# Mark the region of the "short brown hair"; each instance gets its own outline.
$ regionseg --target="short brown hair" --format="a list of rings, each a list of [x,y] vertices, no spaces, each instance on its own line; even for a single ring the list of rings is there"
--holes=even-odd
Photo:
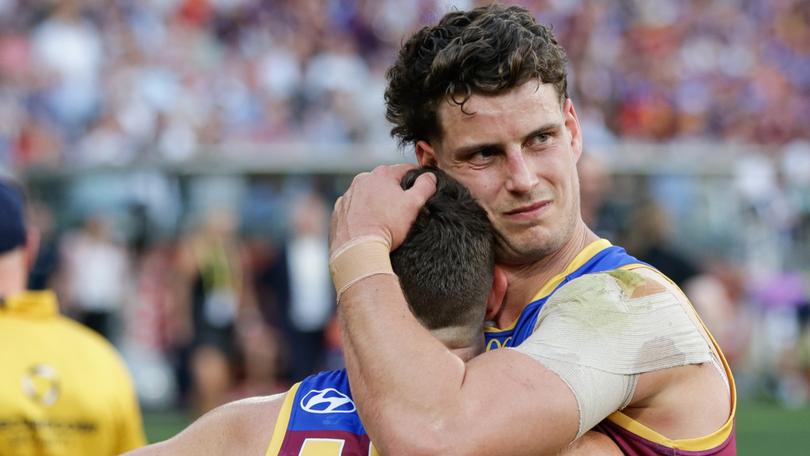
[[[567,57],[548,27],[538,23],[527,10],[516,6],[491,5],[467,11],[457,11],[446,14],[437,25],[422,28],[402,46],[396,62],[387,72],[388,86],[385,93],[387,111],[386,118],[395,125],[391,132],[403,145],[421,140],[430,140],[442,137],[437,115],[438,103],[447,97],[462,107],[473,93],[499,94],[533,79],[553,84],[562,103],[567,97]]]
[[[470,328],[483,323],[487,299],[493,282],[494,258],[494,240],[493,229],[485,211],[475,201],[466,187],[437,168],[425,167],[409,171],[402,180],[403,189],[410,188],[421,173],[432,172],[437,176],[437,190],[420,211],[403,244],[391,253],[392,266],[400,281],[405,296],[414,315],[429,329],[461,326]]]

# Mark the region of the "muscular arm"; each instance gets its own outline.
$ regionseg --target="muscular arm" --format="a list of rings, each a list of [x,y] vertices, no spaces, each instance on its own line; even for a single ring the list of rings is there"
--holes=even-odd
[[[544,308],[545,325],[528,340],[533,347],[492,351],[464,364],[421,327],[409,311],[396,278],[389,274],[365,275],[354,281],[341,276],[340,283],[352,283],[341,296],[339,308],[343,329],[347,367],[360,414],[373,441],[386,454],[545,454],[557,452],[612,412],[646,397],[651,405],[659,406],[659,392],[674,382],[656,377],[651,371],[673,367],[680,371],[709,360],[706,341],[696,333],[694,324],[686,320],[678,301],[657,287],[639,286],[645,280],[619,273],[615,277],[608,275],[590,276],[577,287],[569,283],[570,297],[559,296],[555,312],[547,312],[551,301]],[[359,175],[334,208],[332,232],[332,252],[344,252],[339,247],[353,240],[368,237],[386,240],[392,249],[401,242],[418,209],[433,191],[428,181],[402,192],[397,183],[405,169],[391,166]],[[662,343],[657,332],[671,327],[685,328],[685,333],[671,334],[674,348]],[[633,395],[636,377],[643,373],[638,390],[644,393]],[[644,355],[639,355],[637,344],[643,343]],[[649,335],[654,343],[644,344]],[[630,337],[637,332],[645,337]]]
[[[280,408],[285,398],[285,393],[272,396],[244,399],[221,406],[205,414],[186,429],[171,439],[136,450],[126,454],[131,456],[188,455],[253,455],[260,456],[264,455],[270,440]]]
[[[343,328],[344,350],[353,393],[361,417],[372,440],[383,454],[533,454],[556,453],[573,440],[578,429],[578,412],[575,398],[564,382],[555,374],[527,355],[509,350],[489,352],[465,364],[425,330],[410,313],[395,275],[379,274],[363,279],[348,288],[340,297],[339,312]],[[399,188],[399,180],[409,167],[397,166],[380,168],[357,176],[350,189],[337,203],[333,217],[331,248],[334,253],[351,240],[371,235],[386,240],[393,249],[402,241],[417,212],[436,187],[424,174],[409,191]]]
[[[348,372],[360,415],[372,440],[383,454],[552,454],[559,451],[574,439],[578,425],[578,413],[575,398],[563,381],[555,374],[527,355],[510,350],[498,350],[484,354],[465,364],[428,333],[409,312],[395,276],[373,276],[350,288],[341,300],[340,313],[344,327],[344,347]]]

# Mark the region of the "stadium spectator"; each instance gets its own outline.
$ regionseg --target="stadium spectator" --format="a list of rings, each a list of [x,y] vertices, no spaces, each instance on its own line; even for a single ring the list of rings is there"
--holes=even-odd
[[[71,315],[84,325],[96,331],[117,345],[120,333],[122,311],[133,289],[129,251],[114,238],[112,231],[112,218],[99,213],[87,216],[78,229],[65,235],[61,243],[61,257],[59,274],[66,307]]]
[[[38,234],[27,225],[23,196],[18,188],[8,182],[0,181],[0,351],[4,363],[0,376],[0,454],[113,455],[138,447],[145,443],[138,403],[129,374],[114,348],[99,335],[60,315],[55,295],[48,290],[26,291],[26,277],[36,254]]]
[[[288,236],[274,263],[264,274],[266,283],[272,291],[269,297],[274,300],[274,305],[281,310],[284,334],[289,344],[290,351],[291,377],[295,382],[319,370],[324,360],[325,341],[324,330],[334,311],[334,292],[329,278],[328,255],[328,214],[326,205],[321,196],[313,192],[294,197],[289,213],[290,224]]]
[[[627,251],[639,259],[653,266],[675,282],[679,287],[683,287],[691,279],[700,273],[699,269],[683,254],[678,251],[671,243],[672,232],[671,230],[672,224],[661,206],[650,200],[638,203],[630,217],[623,243],[626,247]]]
[[[192,157],[200,145],[241,142],[279,143],[300,140],[352,143],[384,140],[387,127],[378,116],[384,82],[384,68],[404,34],[443,14],[449,6],[442,0],[418,0],[406,13],[397,2],[263,2],[256,0],[233,2],[15,2],[0,15],[7,30],[0,41],[0,71],[5,85],[0,102],[0,113],[21,112],[14,122],[0,126],[1,143],[7,149],[0,156],[8,164],[49,163],[134,163],[156,157],[172,161]],[[705,139],[781,144],[810,135],[801,122],[810,110],[810,79],[807,75],[810,12],[801,0],[777,2],[639,2],[574,0],[565,2],[526,2],[534,14],[553,25],[572,62],[571,90],[594,143],[612,142],[614,138],[663,141]],[[101,146],[112,143],[122,146],[115,151]]]
[[[233,213],[224,207],[215,207],[208,210],[193,233],[185,239],[178,249],[177,278],[173,283],[174,293],[173,300],[174,310],[180,332],[177,338],[179,354],[178,365],[181,392],[190,396],[192,408],[195,414],[201,414],[225,402],[234,382],[235,364],[239,356],[236,335],[236,325],[238,317],[248,299],[250,291],[244,288],[243,252],[237,233],[238,223]]]

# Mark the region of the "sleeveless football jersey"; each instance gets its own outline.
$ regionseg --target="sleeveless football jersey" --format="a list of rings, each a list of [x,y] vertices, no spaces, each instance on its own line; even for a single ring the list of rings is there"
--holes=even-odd
[[[727,456],[736,454],[734,419],[736,408],[736,394],[732,373],[719,347],[704,324],[703,326],[718,354],[729,382],[732,411],[726,423],[718,430],[706,436],[693,439],[670,440],[619,411],[613,413],[594,428],[610,437],[625,454],[643,456],[665,455],[684,456]],[[588,246],[576,256],[564,271],[548,281],[536,295],[531,303],[526,306],[514,324],[506,329],[485,328],[486,349],[490,350],[505,347],[515,347],[528,338],[534,331],[538,316],[544,304],[560,287],[573,280],[586,274],[602,272],[618,269],[654,268],[632,257],[621,247],[613,246],[606,240],[598,240]]]
[[[544,304],[556,290],[571,281],[586,274],[602,272],[618,269],[630,269],[649,266],[626,253],[623,248],[611,245],[607,240],[599,240],[590,244],[577,255],[563,272],[549,280],[535,296],[532,302],[525,307],[516,321],[512,326],[502,329],[491,327],[485,329],[486,350],[490,350],[503,347],[513,347],[518,345],[533,333],[538,316]]]
[[[270,444],[266,452],[266,456],[377,456],[357,413],[349,387],[348,377],[345,369],[319,373],[308,377],[293,386],[288,392],[278,417]]]

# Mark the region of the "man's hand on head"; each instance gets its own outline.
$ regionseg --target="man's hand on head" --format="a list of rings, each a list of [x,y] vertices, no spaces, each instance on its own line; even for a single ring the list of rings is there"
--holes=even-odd
[[[357,175],[344,195],[337,200],[331,219],[330,246],[330,254],[334,254],[344,244],[360,237],[368,236],[381,238],[388,244],[389,250],[393,250],[403,242],[420,209],[436,190],[436,177],[431,173],[423,173],[409,190],[403,190],[400,184],[401,179],[409,170],[414,169],[413,165],[401,164],[389,166],[380,166],[371,171]]]

